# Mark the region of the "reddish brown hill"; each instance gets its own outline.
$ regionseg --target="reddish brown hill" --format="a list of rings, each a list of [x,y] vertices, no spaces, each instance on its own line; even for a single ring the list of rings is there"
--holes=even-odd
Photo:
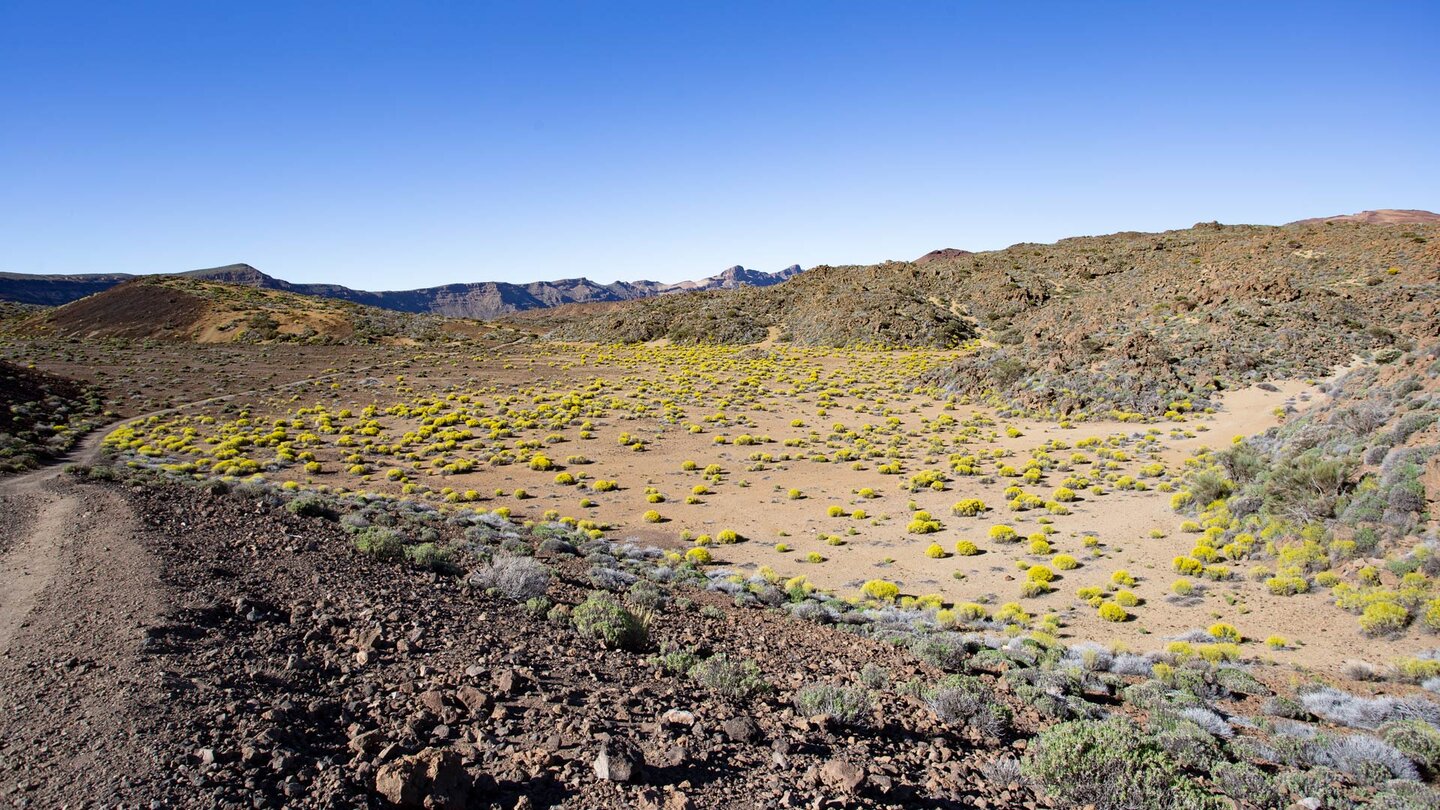
[[[203,342],[417,343],[488,337],[495,331],[475,322],[432,315],[399,312],[277,290],[173,276],[156,276],[137,279],[12,324],[8,330],[20,334],[53,334],[91,338],[153,339]]]
[[[942,249],[934,250],[916,259],[913,263],[917,265],[922,265],[933,262],[951,260],[966,256],[973,255],[973,252],[961,249],[951,248],[944,248]]]
[[[1429,211],[1414,209],[1378,209],[1364,211],[1353,214],[1305,219],[1290,223],[1288,225],[1305,225],[1335,222],[1355,222],[1367,224],[1440,224],[1440,215]]]
[[[42,317],[46,326],[61,334],[129,338],[161,337],[166,338],[190,337],[207,312],[207,303],[203,298],[168,287],[132,281],[61,307]]]

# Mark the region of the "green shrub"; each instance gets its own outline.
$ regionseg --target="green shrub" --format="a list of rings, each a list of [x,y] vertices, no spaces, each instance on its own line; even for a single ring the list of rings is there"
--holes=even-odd
[[[1267,510],[1272,514],[1284,514],[1303,522],[1318,521],[1333,516],[1335,504],[1344,490],[1356,463],[1352,460],[1326,457],[1318,450],[1311,450],[1275,467],[1264,487],[1264,497]]]
[[[453,570],[452,553],[432,542],[427,542],[404,547],[404,555],[408,563],[417,568],[441,572]]]
[[[724,654],[718,654],[693,666],[690,671],[690,676],[703,686],[722,696],[736,700],[767,691],[771,688],[762,678],[758,667],[753,661],[733,662]]]
[[[654,661],[667,672],[679,675],[687,675],[698,664],[701,659],[691,651],[684,648],[674,649],[662,646],[661,653]]]
[[[827,715],[842,724],[861,726],[869,724],[874,703],[870,690],[859,686],[838,686],[822,683],[815,683],[803,687],[795,693],[793,701],[798,711],[804,716]]]
[[[1215,501],[1228,497],[1233,490],[1233,483],[1222,474],[1214,470],[1205,470],[1194,475],[1188,482],[1188,488],[1193,497],[1193,502],[1199,506],[1203,507]]]
[[[1066,806],[1092,805],[1099,810],[1206,810],[1222,806],[1219,801],[1207,795],[1194,780],[1184,775],[1173,759],[1134,724],[1122,717],[1102,721],[1081,720],[1059,723],[1043,731],[1034,739],[1022,764],[1023,772],[1042,786],[1050,796]]]
[[[1380,732],[1383,740],[1422,767],[1426,773],[1433,775],[1440,774],[1440,730],[1422,720],[1414,719],[1388,723],[1381,727]]]
[[[322,518],[330,520],[338,520],[338,515],[333,507],[322,497],[313,493],[308,493],[297,496],[286,504],[286,509],[292,513],[300,516]]]
[[[1277,807],[1281,795],[1272,783],[1268,774],[1247,762],[1231,763],[1222,759],[1212,764],[1210,770],[1211,776],[1215,783],[1225,795],[1238,800],[1242,800],[1256,807]]]
[[[583,603],[575,607],[572,613],[572,622],[581,635],[599,641],[609,649],[639,650],[647,643],[647,632],[644,622],[606,592],[592,592]]]
[[[402,538],[396,531],[383,527],[373,526],[363,529],[357,533],[354,542],[356,549],[363,554],[385,561],[399,560],[404,555],[404,544]]]

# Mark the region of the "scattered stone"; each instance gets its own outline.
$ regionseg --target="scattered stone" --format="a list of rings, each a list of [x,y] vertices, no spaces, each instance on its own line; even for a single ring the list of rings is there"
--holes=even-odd
[[[466,806],[471,794],[471,779],[462,767],[460,757],[453,751],[428,748],[417,754],[402,757],[381,767],[376,774],[376,792],[392,803],[403,808],[425,808],[429,810],[457,810]]]
[[[456,700],[474,715],[482,715],[489,702],[489,696],[473,686],[466,685],[459,688],[455,694]]]
[[[666,711],[662,716],[661,720],[665,725],[690,727],[694,725],[696,719],[694,714],[691,712],[672,708]]]
[[[754,740],[759,734],[759,729],[749,716],[742,715],[725,720],[722,724],[722,730],[730,741],[742,743]]]
[[[603,743],[593,766],[595,774],[601,780],[623,783],[631,781],[637,777],[644,758],[636,747],[623,740],[612,739]]]
[[[529,684],[528,678],[512,669],[502,671],[497,679],[496,684],[497,691],[506,695],[515,695],[525,691]]]
[[[843,759],[831,759],[820,767],[819,776],[822,783],[847,793],[855,793],[866,780],[866,772],[862,767]]]
[[[696,804],[683,792],[667,787],[663,793],[652,789],[647,789],[641,792],[636,801],[636,810],[693,810]]]

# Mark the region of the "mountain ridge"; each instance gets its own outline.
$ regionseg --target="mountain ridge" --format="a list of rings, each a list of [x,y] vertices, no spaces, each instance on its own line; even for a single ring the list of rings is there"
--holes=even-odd
[[[752,286],[772,286],[804,272],[797,264],[773,273],[733,266],[711,277],[672,284],[646,280],[600,283],[584,277],[519,283],[489,281],[456,283],[406,290],[368,291],[327,283],[295,283],[273,277],[244,262],[165,275],[227,283],[350,302],[394,311],[486,320],[512,313],[569,304],[628,301],[661,295]],[[146,275],[112,273],[35,275],[0,272],[0,300],[47,306],[61,306]]]

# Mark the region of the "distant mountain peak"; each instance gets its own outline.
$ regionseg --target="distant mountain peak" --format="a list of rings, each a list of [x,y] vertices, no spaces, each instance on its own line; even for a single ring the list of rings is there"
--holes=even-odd
[[[176,274],[182,276],[202,280],[214,281],[275,289],[289,289],[291,285],[268,275],[246,263],[236,263],[212,268],[204,268]]]
[[[773,273],[755,270],[736,265],[728,268],[718,274],[698,280],[682,282],[670,286],[661,292],[683,292],[722,289],[733,289],[744,286],[766,287],[778,284],[803,272],[799,265],[793,265]]]

